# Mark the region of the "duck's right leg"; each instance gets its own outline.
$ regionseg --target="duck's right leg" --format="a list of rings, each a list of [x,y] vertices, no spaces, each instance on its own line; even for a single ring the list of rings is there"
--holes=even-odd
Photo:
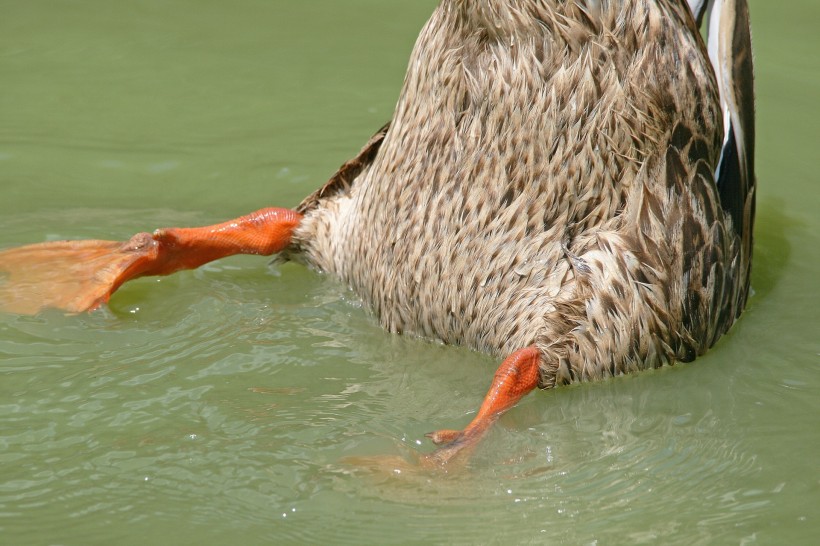
[[[25,246],[0,252],[0,311],[32,315],[45,308],[55,308],[75,313],[92,310],[107,302],[113,292],[127,281],[141,276],[165,275],[184,269],[192,269],[219,258],[237,254],[271,255],[287,247],[302,216],[291,209],[267,208],[223,223],[204,227],[159,229],[151,233],[139,233],[126,242],[92,240],[51,242]]]
[[[515,405],[527,394],[538,387],[541,352],[537,347],[531,346],[516,351],[504,360],[495,373],[492,383],[476,416],[463,430],[441,430],[426,434],[439,448],[422,459],[422,464],[426,466],[444,466],[459,454],[463,459],[475,448],[479,441],[500,416]]]
[[[419,470],[456,471],[469,461],[469,457],[485,434],[503,413],[511,408],[527,394],[538,386],[540,371],[541,352],[537,347],[531,346],[516,351],[504,360],[495,373],[492,383],[476,416],[463,430],[440,430],[426,435],[439,447],[431,453],[419,456],[414,462],[410,462],[399,456],[382,456],[348,457],[345,462],[354,466],[394,475],[404,472],[418,472]]]

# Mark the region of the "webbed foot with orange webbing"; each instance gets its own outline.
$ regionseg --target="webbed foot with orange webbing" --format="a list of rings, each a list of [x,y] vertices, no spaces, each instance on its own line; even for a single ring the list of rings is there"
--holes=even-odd
[[[126,242],[92,240],[51,242],[29,245],[0,252],[0,311],[24,314],[34,314],[45,308],[54,308],[74,313],[92,310],[106,303],[114,292],[126,281],[143,276],[165,275],[184,269],[192,269],[219,258],[237,254],[269,255],[284,249],[290,242],[292,234],[302,217],[290,209],[266,208],[227,222],[205,227],[160,229],[151,234],[139,233]]]

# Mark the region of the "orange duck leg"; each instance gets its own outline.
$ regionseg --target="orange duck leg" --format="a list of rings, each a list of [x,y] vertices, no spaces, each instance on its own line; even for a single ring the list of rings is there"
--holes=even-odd
[[[448,472],[460,470],[469,460],[470,456],[486,433],[502,414],[513,407],[527,394],[538,386],[539,374],[540,352],[534,345],[516,351],[504,360],[497,370],[487,394],[475,418],[462,430],[441,430],[425,435],[439,446],[435,451],[409,461],[400,456],[393,455],[383,456],[356,456],[346,457],[343,462],[375,473],[392,475],[405,473],[412,474],[431,470]]]
[[[539,378],[540,351],[534,345],[516,351],[504,360],[495,373],[491,386],[476,416],[462,431],[450,430],[439,430],[426,435],[440,447],[422,459],[423,466],[444,466],[457,456],[466,459],[476,446],[478,442],[501,415],[515,405],[527,394],[537,387]]]
[[[34,314],[45,308],[55,308],[74,313],[92,310],[106,303],[114,291],[129,280],[143,276],[164,275],[185,269],[192,269],[214,260],[237,254],[272,255],[288,246],[293,232],[303,217],[292,209],[266,208],[230,221],[215,225],[195,228],[169,228],[156,230],[153,234],[139,233],[126,242],[91,240],[53,242],[30,245],[0,252],[0,311],[27,314]]]

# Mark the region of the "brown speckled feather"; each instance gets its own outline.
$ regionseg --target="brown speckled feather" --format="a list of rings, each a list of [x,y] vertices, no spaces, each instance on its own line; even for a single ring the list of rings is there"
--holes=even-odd
[[[715,177],[725,137],[720,92],[706,49],[685,0],[443,0],[417,40],[393,120],[322,188],[305,200],[298,210],[305,215],[288,255],[348,282],[389,331],[426,336],[502,356],[534,343],[542,350],[541,385],[547,387],[579,380],[590,380],[696,358],[728,329],[745,304],[751,252],[741,251],[743,230],[750,234],[752,214],[739,215],[744,228],[735,230],[732,210],[722,205]],[[753,194],[753,178],[746,178],[741,203]]]

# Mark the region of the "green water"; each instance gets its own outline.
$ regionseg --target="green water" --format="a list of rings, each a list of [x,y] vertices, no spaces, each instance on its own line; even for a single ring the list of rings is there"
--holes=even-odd
[[[713,351],[693,364],[530,396],[491,432],[466,470],[445,476],[430,472],[373,473],[345,462],[347,457],[383,454],[404,456],[430,449],[422,435],[433,428],[463,426],[476,410],[497,362],[469,351],[386,334],[341,285],[291,264],[272,272],[264,259],[234,258],[168,278],[137,280],[119,292],[108,309],[88,315],[0,316],[0,544],[520,543],[615,544],[810,544],[820,536],[820,327],[820,226],[817,160],[820,84],[820,3],[751,1],[757,61],[759,198],[752,299],[744,317]],[[161,226],[212,223],[268,205],[292,206],[317,186],[391,116],[410,48],[435,1],[368,0],[110,1],[0,1],[0,247],[59,238],[126,238],[134,232]]]

